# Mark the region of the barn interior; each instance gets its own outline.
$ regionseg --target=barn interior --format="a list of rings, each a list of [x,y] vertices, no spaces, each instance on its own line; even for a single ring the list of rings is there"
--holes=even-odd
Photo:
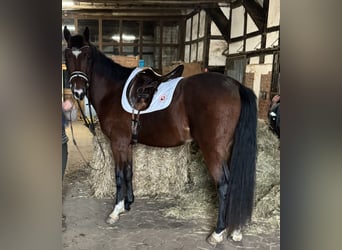
[[[249,226],[242,231],[247,236],[241,244],[226,243],[218,249],[280,249],[280,140],[267,128],[267,117],[272,97],[280,92],[280,0],[106,0],[76,1],[62,0],[62,22],[61,33],[66,25],[72,34],[82,33],[86,26],[90,29],[90,39],[93,44],[114,61],[127,67],[148,66],[163,75],[181,63],[186,66],[183,75],[187,76],[207,71],[218,72],[232,77],[254,90],[257,97],[258,109],[258,143],[257,186],[253,219]],[[134,186],[137,197],[136,207],[124,217],[128,223],[110,227],[103,222],[107,212],[111,209],[114,193],[115,184],[110,146],[108,141],[98,128],[98,135],[105,151],[105,158],[99,146],[99,140],[91,135],[83,125],[82,120],[74,123],[75,137],[82,152],[90,163],[90,168],[85,164],[76,148],[70,145],[67,171],[63,191],[64,199],[63,210],[66,215],[67,229],[63,235],[63,249],[210,249],[203,240],[215,224],[216,194],[200,153],[191,145],[167,149],[151,148],[138,144],[134,150]],[[63,52],[67,45],[62,34],[62,82],[63,98],[68,98],[72,96],[68,83]],[[88,117],[91,106],[86,97],[81,103],[81,107]],[[160,169],[157,174],[145,170],[149,163]],[[74,138],[68,128],[68,138]],[[179,173],[184,174],[179,179]]]

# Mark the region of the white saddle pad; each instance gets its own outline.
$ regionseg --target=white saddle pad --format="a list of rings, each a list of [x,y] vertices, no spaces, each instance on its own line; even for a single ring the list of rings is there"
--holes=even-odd
[[[162,82],[158,87],[154,95],[150,105],[146,110],[140,111],[140,114],[144,114],[162,110],[168,107],[172,100],[173,95],[174,91],[177,86],[178,82],[184,77],[179,77],[170,80],[166,82]],[[122,95],[121,102],[123,108],[126,112],[130,113],[134,112],[136,114],[139,112],[130,105],[126,94],[128,86],[130,82],[136,74],[142,70],[144,69],[142,68],[137,68],[133,70],[131,74],[128,78],[125,84]]]

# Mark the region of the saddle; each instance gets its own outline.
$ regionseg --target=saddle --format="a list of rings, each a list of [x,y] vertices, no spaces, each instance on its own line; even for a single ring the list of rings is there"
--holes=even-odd
[[[150,68],[146,68],[142,70],[132,79],[127,88],[127,92],[126,93],[129,104],[135,109],[139,111],[147,109],[150,105],[154,94],[157,90],[159,85],[163,82],[179,77],[182,75],[184,69],[184,65],[178,65],[175,69],[168,73],[164,75],[160,75],[154,71]]]

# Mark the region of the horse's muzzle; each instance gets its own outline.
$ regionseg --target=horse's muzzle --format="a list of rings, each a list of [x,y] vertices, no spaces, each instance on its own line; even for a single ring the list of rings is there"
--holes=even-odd
[[[75,98],[79,100],[83,100],[85,96],[85,91],[82,89],[73,89],[72,91]]]

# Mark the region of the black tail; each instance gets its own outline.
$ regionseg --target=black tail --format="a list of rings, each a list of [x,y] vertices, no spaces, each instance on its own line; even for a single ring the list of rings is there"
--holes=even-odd
[[[252,90],[242,85],[241,84],[239,89],[241,101],[241,111],[238,124],[235,132],[234,143],[229,166],[230,166],[229,188],[226,207],[226,225],[230,231],[238,227],[243,225],[250,220],[252,213],[254,201],[255,174],[256,168],[256,163],[257,143],[256,139],[257,125],[257,111],[256,96]]]

